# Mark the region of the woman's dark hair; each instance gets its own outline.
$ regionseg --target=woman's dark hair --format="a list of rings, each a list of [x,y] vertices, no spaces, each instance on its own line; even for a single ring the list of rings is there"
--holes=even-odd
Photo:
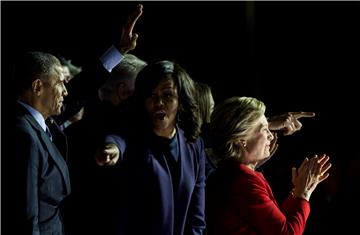
[[[183,128],[187,141],[191,142],[198,138],[200,131],[200,116],[198,106],[196,101],[195,84],[194,82],[184,69],[179,65],[167,60],[148,64],[145,68],[141,70],[136,79],[134,96],[136,100],[136,104],[142,114],[138,114],[143,117],[147,117],[145,106],[145,101],[152,93],[152,92],[164,77],[171,77],[174,81],[177,87],[179,96],[179,107],[177,117],[177,123],[182,130]]]

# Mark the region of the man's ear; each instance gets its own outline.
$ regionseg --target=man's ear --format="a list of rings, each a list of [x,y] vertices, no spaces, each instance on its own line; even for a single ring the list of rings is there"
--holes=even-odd
[[[38,96],[40,96],[43,85],[42,81],[39,79],[37,79],[33,81],[32,84],[32,89],[33,93],[34,93]]]

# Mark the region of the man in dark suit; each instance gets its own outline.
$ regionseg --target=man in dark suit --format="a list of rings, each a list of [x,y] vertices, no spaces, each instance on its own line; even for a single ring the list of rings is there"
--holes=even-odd
[[[121,38],[112,45],[100,58],[92,60],[89,65],[85,63],[82,72],[69,83],[69,97],[73,95],[75,100],[79,100],[85,108],[83,119],[71,125],[64,130],[68,140],[68,164],[70,172],[72,191],[71,195],[66,199],[65,222],[67,234],[72,235],[93,233],[98,234],[113,234],[114,225],[117,221],[113,215],[118,213],[118,208],[108,199],[118,192],[119,187],[114,187],[111,182],[117,183],[118,169],[110,169],[97,166],[94,156],[100,140],[106,134],[115,132],[127,125],[127,118],[124,111],[131,107],[132,101],[126,100],[133,91],[136,74],[147,64],[133,55],[126,54],[136,48],[138,34],[132,32],[142,12],[143,5],[139,4],[129,16],[127,22],[122,28]],[[78,218],[83,218],[80,222]],[[99,96],[99,87],[101,92]]]
[[[12,120],[11,131],[13,136],[8,146],[10,151],[2,159],[11,170],[5,169],[5,191],[3,204],[5,208],[3,227],[4,234],[39,235],[61,235],[65,234],[60,210],[63,199],[70,194],[70,183],[68,169],[64,157],[52,141],[52,136],[45,122],[50,116],[60,114],[64,98],[67,94],[60,62],[56,57],[50,54],[41,52],[28,52],[18,58],[14,72],[15,84],[18,89],[18,97],[14,111],[15,116]]]

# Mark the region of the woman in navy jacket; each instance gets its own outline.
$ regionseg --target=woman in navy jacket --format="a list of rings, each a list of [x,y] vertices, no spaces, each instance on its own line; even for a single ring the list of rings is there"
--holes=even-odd
[[[178,65],[169,61],[161,61],[146,66],[137,77],[131,115],[127,116],[133,120],[128,120],[123,132],[118,135],[107,135],[105,147],[97,154],[96,160],[99,165],[121,165],[119,182],[121,186],[119,197],[120,202],[118,228],[119,234],[140,234],[144,231],[148,234],[182,235],[187,234],[202,234],[205,227],[204,212],[205,197],[204,193],[205,181],[205,154],[202,140],[199,138],[200,128],[199,112],[195,97],[194,83],[185,70]]]

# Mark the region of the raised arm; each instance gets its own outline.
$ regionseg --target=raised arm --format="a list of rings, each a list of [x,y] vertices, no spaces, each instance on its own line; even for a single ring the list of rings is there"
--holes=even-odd
[[[268,119],[269,125],[269,129],[273,131],[282,131],[284,135],[290,135],[301,129],[302,125],[300,121],[299,120],[300,118],[309,117],[314,117],[316,113],[312,112],[290,112],[277,116],[269,117]]]
[[[125,24],[122,28],[122,32],[121,37],[119,42],[116,46],[120,53],[125,54],[132,50],[136,49],[138,35],[137,33],[133,33],[134,28],[137,21],[142,14],[143,12],[143,5],[139,4],[138,4],[135,9],[130,15]]]

